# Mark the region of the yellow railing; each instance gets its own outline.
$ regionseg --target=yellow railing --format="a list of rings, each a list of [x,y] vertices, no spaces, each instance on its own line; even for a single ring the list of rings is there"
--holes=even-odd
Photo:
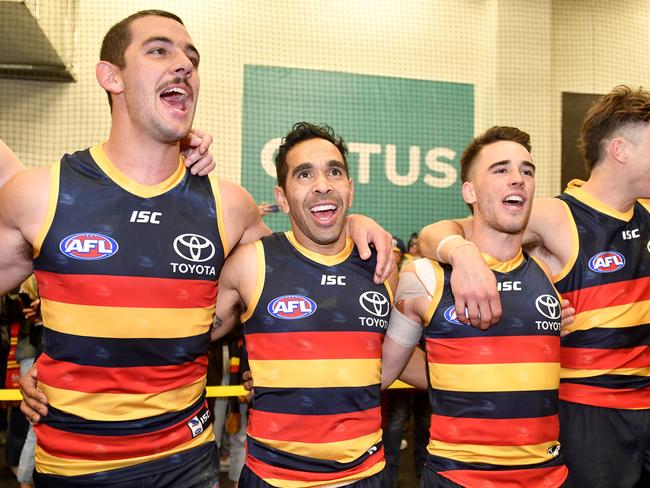
[[[207,392],[207,397],[221,397],[242,396],[247,393],[243,387],[239,385],[233,386],[209,386],[206,388]],[[0,389],[0,402],[5,401],[12,401],[21,400],[22,398],[19,390],[15,389]],[[410,388],[412,387],[398,380],[388,388]]]

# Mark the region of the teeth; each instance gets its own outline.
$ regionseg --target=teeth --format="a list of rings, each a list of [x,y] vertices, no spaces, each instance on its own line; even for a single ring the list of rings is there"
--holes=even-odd
[[[327,204],[329,205],[318,205],[311,208],[310,211],[315,212],[327,211],[331,210],[333,211],[337,210],[335,205]]]
[[[181,88],[176,87],[172,87],[174,88],[167,89],[163,91],[163,94],[177,94],[185,96],[187,96],[187,91]]]
[[[523,198],[520,196],[514,195],[506,198],[506,201],[509,202],[514,202],[521,203],[523,202]]]

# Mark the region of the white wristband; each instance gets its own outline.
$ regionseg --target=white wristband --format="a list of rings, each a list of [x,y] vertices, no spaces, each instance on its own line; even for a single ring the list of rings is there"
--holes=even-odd
[[[422,332],[422,326],[407,317],[394,307],[391,312],[386,335],[398,344],[404,347],[408,348],[416,346],[419,342]]]

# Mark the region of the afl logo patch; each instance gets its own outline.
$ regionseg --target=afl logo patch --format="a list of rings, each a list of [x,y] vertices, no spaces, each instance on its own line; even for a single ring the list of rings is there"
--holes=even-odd
[[[65,237],[60,243],[60,251],[65,255],[71,258],[81,260],[99,260],[108,258],[114,255],[119,249],[118,243],[113,239],[105,235],[92,233],[79,233]]]
[[[451,306],[445,310],[444,315],[445,320],[450,323],[458,325],[465,325],[458,321],[455,306]]]
[[[599,273],[609,273],[617,271],[621,269],[625,266],[625,258],[621,253],[614,251],[606,251],[594,255],[589,261],[589,266],[592,271]]]
[[[276,298],[269,302],[267,309],[268,313],[277,318],[285,320],[293,320],[305,318],[311,315],[316,311],[317,307],[316,303],[312,300],[306,297],[298,295],[285,295]]]

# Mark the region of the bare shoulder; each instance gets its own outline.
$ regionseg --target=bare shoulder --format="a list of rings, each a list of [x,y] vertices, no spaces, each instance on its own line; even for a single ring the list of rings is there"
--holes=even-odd
[[[229,244],[230,249],[241,243],[252,242],[264,235],[268,235],[270,231],[263,221],[260,215],[256,204],[249,192],[239,185],[233,182],[219,178],[218,182],[223,208],[223,216],[225,229]]]
[[[25,168],[13,151],[0,139],[0,187],[4,185],[9,179],[17,173]]]
[[[17,172],[0,190],[0,211],[5,222],[19,221],[24,222],[28,219],[28,223],[37,220],[37,224],[41,223],[47,209],[49,196],[50,174],[50,168],[38,168]]]

